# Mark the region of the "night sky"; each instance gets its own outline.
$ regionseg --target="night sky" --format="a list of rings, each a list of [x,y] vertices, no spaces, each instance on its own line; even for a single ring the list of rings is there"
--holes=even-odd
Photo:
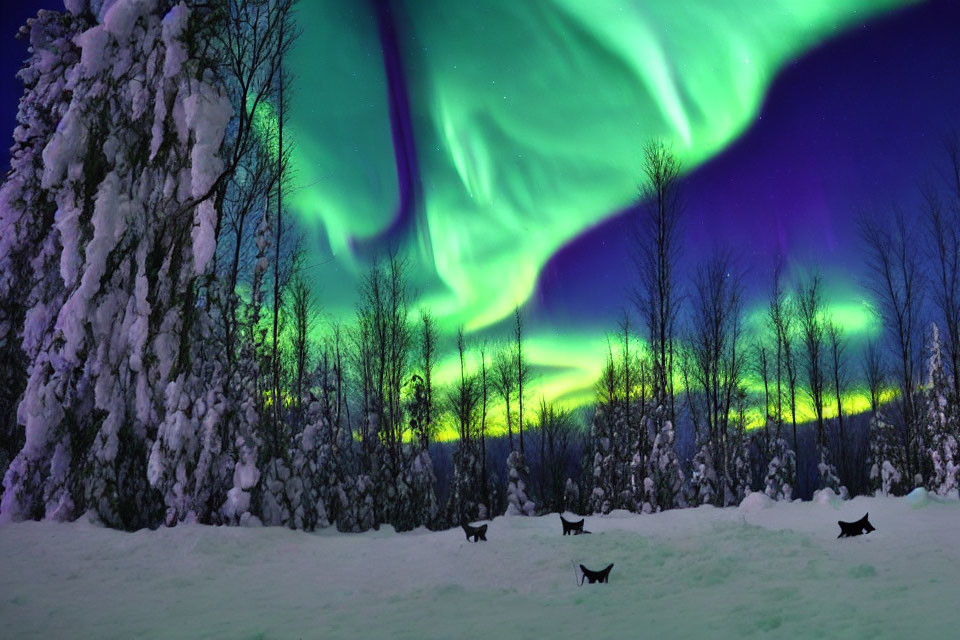
[[[296,78],[293,120],[297,187],[290,202],[309,239],[311,276],[323,307],[332,318],[352,313],[356,279],[372,257],[393,247],[408,255],[420,301],[436,313],[447,336],[463,323],[474,338],[506,336],[512,307],[520,302],[528,319],[531,356],[548,397],[588,400],[604,355],[604,331],[614,329],[631,280],[627,220],[640,175],[640,147],[653,136],[670,142],[687,167],[684,263],[691,266],[717,246],[733,245],[750,271],[750,312],[759,307],[776,254],[784,255],[792,278],[819,267],[826,278],[831,306],[855,343],[879,331],[860,281],[862,260],[853,223],[859,211],[886,211],[894,201],[910,211],[922,180],[936,181],[944,135],[960,124],[960,3],[943,0],[924,3],[872,0],[595,2],[373,2],[304,0],[300,10],[303,35],[291,62]],[[26,0],[5,8],[0,17],[0,129],[12,131],[20,87],[14,76],[25,54],[25,43],[10,36],[37,8],[59,8],[60,2]]]

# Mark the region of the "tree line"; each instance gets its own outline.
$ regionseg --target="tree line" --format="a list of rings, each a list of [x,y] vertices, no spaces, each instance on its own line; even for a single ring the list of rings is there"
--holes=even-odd
[[[873,294],[881,307],[886,339],[868,347],[861,370],[872,400],[868,438],[859,437],[844,398],[858,376],[843,329],[829,315],[822,278],[815,274],[789,283],[779,261],[772,270],[763,331],[746,331],[745,274],[734,252],[722,249],[683,274],[681,165],[667,144],[652,142],[643,148],[642,189],[634,218],[634,284],[617,331],[611,334],[589,429],[578,429],[578,414],[536,395],[522,309],[515,309],[511,333],[497,344],[471,341],[461,328],[456,335],[457,376],[439,385],[436,364],[448,348],[430,311],[416,306],[404,257],[391,253],[374,262],[362,278],[354,318],[322,323],[301,237],[286,207],[294,180],[287,120],[293,81],[285,63],[297,36],[294,0],[230,0],[214,3],[73,3],[67,12],[42,12],[20,33],[31,40],[9,173],[0,191],[0,356],[0,468],[4,473],[0,519],[74,519],[86,515],[113,527],[132,529],[184,522],[281,525],[299,529],[440,528],[503,514],[526,515],[565,510],[594,514],[623,509],[644,513],[700,504],[735,505],[751,490],[787,500],[814,490],[896,493],[921,485],[945,494],[956,488],[958,469],[958,346],[960,342],[960,162],[956,144],[947,150],[956,189],[924,189],[923,225],[909,225],[905,213],[862,216],[861,231]],[[454,443],[437,443],[440,426],[453,427]],[[762,426],[748,430],[750,415],[758,411]],[[943,333],[926,327],[932,311]],[[493,435],[492,424],[503,423],[506,435]],[[800,456],[805,433],[814,441]]]

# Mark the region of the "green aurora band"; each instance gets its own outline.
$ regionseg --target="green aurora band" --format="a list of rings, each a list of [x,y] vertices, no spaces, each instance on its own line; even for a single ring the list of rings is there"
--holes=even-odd
[[[418,304],[432,309],[446,337],[462,324],[473,338],[507,336],[514,306],[528,304],[542,266],[560,247],[635,200],[642,143],[656,137],[671,143],[688,171],[719,153],[750,125],[778,68],[849,26],[916,0],[725,0],[660,0],[577,0],[485,1],[417,0],[392,4],[409,102],[420,182],[412,226],[399,248],[407,258]],[[385,71],[374,4],[355,0],[310,0],[299,5],[302,35],[290,62],[297,81],[291,117],[296,187],[288,200],[311,244],[310,274],[327,315],[345,319],[352,316],[357,284],[372,254],[354,251],[357,242],[384,252],[400,199]],[[591,400],[606,350],[603,330],[614,327],[613,309],[599,310],[593,327],[531,324],[528,355],[539,372],[536,394],[580,404]],[[840,297],[831,291],[831,312],[852,339],[875,335],[878,324],[861,292]],[[440,365],[439,380],[453,379],[456,361],[448,354]]]

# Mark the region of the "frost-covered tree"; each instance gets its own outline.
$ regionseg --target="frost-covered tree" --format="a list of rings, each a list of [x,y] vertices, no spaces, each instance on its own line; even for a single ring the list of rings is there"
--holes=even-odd
[[[830,451],[824,446],[820,446],[818,454],[818,484],[821,489],[829,488],[843,499],[849,499],[849,493],[846,487],[842,485],[835,466],[830,459]]]
[[[905,463],[906,457],[899,434],[894,426],[887,422],[881,410],[881,401],[885,383],[885,375],[881,354],[877,344],[872,342],[867,345],[863,366],[864,375],[870,395],[871,409],[869,436],[868,476],[871,489],[874,495],[889,495],[902,493],[905,487],[906,469]]]
[[[643,411],[642,398],[636,398],[634,392],[629,393],[632,400],[628,406],[626,389],[627,371],[631,371],[634,382],[645,388],[646,374],[641,372],[636,359],[628,366],[626,346],[630,337],[624,333],[621,345],[622,353],[616,356],[610,344],[601,377],[597,384],[597,403],[590,432],[590,443],[593,449],[592,464],[592,488],[589,498],[589,509],[595,513],[608,513],[614,509],[635,509],[636,486],[641,486],[646,473],[649,454],[649,439],[642,416]]]
[[[751,452],[753,448],[753,438],[745,434],[745,430],[742,421],[729,447],[728,479],[725,483],[725,504],[730,505],[739,504],[751,491]]]
[[[32,53],[23,77],[26,88],[13,156],[13,172],[2,189],[0,224],[3,247],[0,283],[0,349],[18,346],[30,368],[19,411],[25,443],[6,476],[3,518],[72,518],[89,509],[107,525],[135,527],[195,518],[207,522],[243,522],[254,517],[262,416],[254,320],[240,345],[244,324],[237,314],[238,259],[230,263],[227,291],[214,281],[226,214],[241,199],[248,214],[271,182],[245,173],[252,165],[245,159],[264,151],[263,108],[287,43],[278,34],[289,33],[291,0],[214,3],[69,0],[66,13],[43,12],[30,26]],[[29,290],[20,311],[6,306],[15,285]],[[240,254],[243,223],[236,229],[236,257]],[[259,185],[235,199],[239,185]]]
[[[793,498],[793,483],[796,476],[796,455],[785,439],[781,438],[771,443],[771,455],[764,481],[764,493],[774,500],[790,502]]]
[[[13,146],[10,150],[10,172],[0,189],[0,361],[3,365],[0,369],[0,474],[4,474],[9,464],[24,446],[24,435],[17,418],[17,406],[26,385],[29,364],[43,345],[43,337],[56,318],[56,311],[62,303],[63,287],[59,272],[60,244],[51,232],[57,208],[55,194],[41,185],[43,170],[42,153],[70,104],[71,95],[67,82],[68,72],[79,63],[80,49],[73,41],[74,36],[90,26],[86,17],[67,12],[42,11],[19,31],[18,37],[29,40],[30,57],[18,77],[25,87],[19,105]],[[19,491],[27,497],[23,517],[41,517],[44,510],[41,490],[20,484]],[[47,455],[31,456],[36,472],[26,470],[22,481],[29,486],[31,477],[40,480]],[[41,296],[47,302],[42,308],[35,308]]]
[[[260,315],[264,294],[264,279],[268,265],[267,257],[271,241],[269,215],[265,213],[261,218],[255,234],[256,257],[252,273],[250,300],[246,307],[243,322],[246,332],[236,365],[232,371],[232,383],[226,389],[231,398],[231,405],[236,407],[235,427],[230,436],[229,449],[234,462],[233,481],[221,510],[224,522],[232,524],[258,523],[260,518],[251,511],[255,490],[260,482],[260,450],[263,445],[264,400],[266,396],[266,387],[261,372],[261,363],[265,363],[265,332],[260,326]],[[259,513],[259,498],[254,511]]]
[[[899,391],[894,401],[898,420],[896,426],[902,455],[894,467],[903,472],[904,481],[912,486],[920,466],[920,438],[922,430],[917,392],[919,373],[916,366],[921,362],[921,319],[925,286],[921,262],[923,253],[918,243],[921,228],[898,210],[893,216],[883,215],[873,212],[865,213],[858,222],[866,254],[866,265],[868,269],[868,285],[874,294],[895,363],[891,369]]]
[[[406,506],[403,515],[394,525],[400,530],[409,530],[419,526],[436,524],[439,509],[435,491],[436,479],[432,459],[429,452],[430,418],[430,403],[425,378],[414,374],[412,381],[413,396],[409,404],[411,441],[405,446],[406,462],[402,486],[407,488],[408,495],[401,497],[401,504]]]
[[[536,504],[531,500],[526,491],[529,469],[525,463],[522,454],[517,451],[512,451],[507,459],[508,484],[507,491],[507,507],[506,516],[531,516],[535,514]]]
[[[638,506],[637,510],[647,513],[687,506],[684,491],[684,474],[674,448],[674,429],[671,421],[666,418],[666,409],[661,405],[654,410],[649,418],[652,428],[656,434],[651,451],[642,493],[637,501]]]
[[[703,444],[694,455],[691,466],[690,486],[691,490],[690,501],[693,506],[708,504],[717,504],[719,493],[719,481],[709,447]]]
[[[595,451],[592,464],[593,488],[590,498],[590,509],[592,513],[608,514],[614,507],[617,465],[613,449],[613,442],[605,413],[606,407],[598,405],[595,411],[591,429],[591,438]]]
[[[447,521],[453,525],[466,521],[474,521],[485,515],[489,517],[485,487],[482,486],[481,456],[479,435],[478,412],[481,393],[478,378],[467,370],[466,357],[466,344],[462,328],[457,333],[457,345],[460,369],[460,376],[454,387],[447,393],[447,403],[458,432],[458,437],[454,454],[454,467],[451,492],[446,509]]]
[[[870,483],[875,495],[900,495],[906,490],[907,479],[904,454],[896,428],[885,420],[882,412],[876,411],[871,418],[870,425],[870,463],[869,474]]]
[[[735,404],[737,419],[733,430],[726,435],[725,449],[727,457],[722,478],[723,492],[723,504],[727,506],[740,504],[745,496],[751,492],[753,450],[760,450],[761,444],[756,441],[765,441],[767,431],[763,430],[758,434],[748,435],[746,429],[746,392],[742,387],[735,390],[736,397]]]
[[[302,431],[294,437],[289,455],[291,462],[290,469],[291,473],[284,489],[287,501],[290,506],[290,515],[285,524],[294,529],[311,530],[330,526],[326,504],[329,499],[325,477],[327,471],[326,467],[330,462],[327,455],[328,449],[324,446],[330,434],[329,426],[326,422],[320,400],[311,394],[305,399],[306,409],[306,423]]]
[[[225,392],[225,374],[222,364],[212,357],[204,357],[203,345],[223,345],[211,337],[209,324],[204,322],[207,328],[194,343],[196,349],[193,360],[196,364],[192,371],[182,373],[168,384],[165,393],[164,419],[160,422],[147,464],[147,477],[151,486],[162,492],[166,509],[165,521],[168,526],[184,520],[196,520],[206,523],[218,521],[219,509],[226,499],[231,483],[234,464],[228,450],[230,442],[224,442],[224,426],[228,421],[228,399]],[[199,320],[204,321],[208,317],[201,315]]]
[[[60,18],[58,25],[71,24],[75,60],[62,77],[70,99],[50,138],[34,140],[44,165],[38,186],[56,206],[44,243],[59,247],[58,286],[37,292],[25,324],[38,334],[20,414],[26,435],[25,446],[8,471],[3,512],[12,518],[36,516],[36,479],[42,478],[45,516],[74,518],[81,508],[71,475],[83,474],[84,503],[112,526],[134,527],[152,523],[159,498],[147,482],[146,457],[169,404],[191,369],[190,322],[195,316],[197,285],[210,267],[216,244],[216,214],[213,197],[226,169],[220,150],[234,108],[213,72],[215,62],[192,49],[194,43],[208,36],[217,15],[205,7],[119,0],[109,3],[70,2],[68,8],[74,16],[96,17],[89,25],[81,18]],[[81,442],[86,455],[82,463],[75,448]]]
[[[735,504],[744,489],[744,482],[740,477],[744,471],[743,406],[744,402],[743,379],[747,362],[742,338],[743,326],[743,282],[733,252],[721,250],[700,264],[694,279],[696,294],[691,322],[692,327],[689,345],[683,354],[681,372],[684,378],[687,403],[699,445],[709,449],[709,459],[715,468],[716,486],[710,492],[717,505]],[[699,480],[709,475],[706,470]]]
[[[960,489],[960,425],[956,397],[951,403],[952,391],[952,382],[943,365],[943,351],[938,328],[936,324],[931,326],[926,372],[926,384],[925,395],[929,469],[928,487],[942,496]]]

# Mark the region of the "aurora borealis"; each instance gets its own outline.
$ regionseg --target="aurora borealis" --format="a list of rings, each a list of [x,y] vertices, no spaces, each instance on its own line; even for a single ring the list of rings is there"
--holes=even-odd
[[[308,239],[310,277],[327,318],[348,318],[353,314],[358,279],[374,256],[396,249],[409,259],[418,303],[431,308],[448,338],[462,323],[472,340],[506,337],[514,305],[521,305],[528,320],[530,359],[538,371],[534,394],[580,402],[589,400],[606,351],[604,332],[614,329],[631,279],[624,213],[636,200],[641,143],[654,137],[668,141],[682,159],[688,179],[684,253],[690,263],[719,243],[741,248],[751,272],[751,314],[758,314],[773,255],[782,253],[793,275],[817,265],[825,271],[833,314],[854,340],[875,335],[879,328],[854,266],[852,221],[856,208],[913,192],[950,114],[939,77],[960,54],[960,46],[946,42],[959,14],[951,3],[908,0],[685,0],[567,0],[456,2],[437,0],[303,0],[299,9],[302,35],[290,63],[296,80],[292,113],[295,173],[290,205]],[[450,377],[456,366],[452,357],[441,363],[440,378]],[[915,102],[924,105],[923,118],[913,115]]]
[[[302,83],[293,124],[298,132],[298,192],[293,206],[306,225],[314,225],[320,240],[317,262],[332,259],[316,275],[324,305],[334,316],[351,312],[356,277],[373,254],[398,247],[410,257],[420,300],[438,315],[447,333],[462,323],[476,337],[506,335],[511,309],[519,303],[532,318],[530,355],[547,396],[589,400],[605,352],[603,331],[612,329],[629,283],[621,249],[578,276],[588,281],[616,280],[594,304],[584,305],[565,283],[545,288],[545,268],[563,247],[631,205],[637,191],[639,146],[656,136],[671,142],[690,172],[719,155],[757,120],[768,89],[781,68],[841,32],[910,2],[729,2],[721,9],[711,2],[584,2],[561,0],[533,3],[343,2],[310,3],[301,8],[304,37],[293,64]],[[879,327],[852,278],[830,278],[834,308],[850,335],[873,334]],[[750,211],[758,223],[774,212]],[[689,203],[694,218],[702,213],[701,203]],[[744,212],[709,212],[718,219]],[[604,246],[593,241],[591,251],[603,253]],[[698,235],[696,218],[688,233]],[[695,250],[709,243],[695,240]]]
[[[301,9],[305,38],[293,63],[302,84],[317,91],[300,90],[292,124],[297,132],[299,190],[292,205],[305,222],[318,224],[333,256],[346,274],[362,268],[362,259],[397,242],[409,250],[425,304],[434,309],[448,329],[462,323],[471,331],[494,324],[529,299],[543,266],[556,251],[590,227],[630,205],[636,194],[639,146],[651,136],[668,140],[691,170],[724,148],[751,123],[778,68],[865,12],[893,7],[895,2],[732,3],[721,12],[708,3],[570,2],[534,3],[310,3]],[[329,307],[336,309],[339,292],[325,287]]]

